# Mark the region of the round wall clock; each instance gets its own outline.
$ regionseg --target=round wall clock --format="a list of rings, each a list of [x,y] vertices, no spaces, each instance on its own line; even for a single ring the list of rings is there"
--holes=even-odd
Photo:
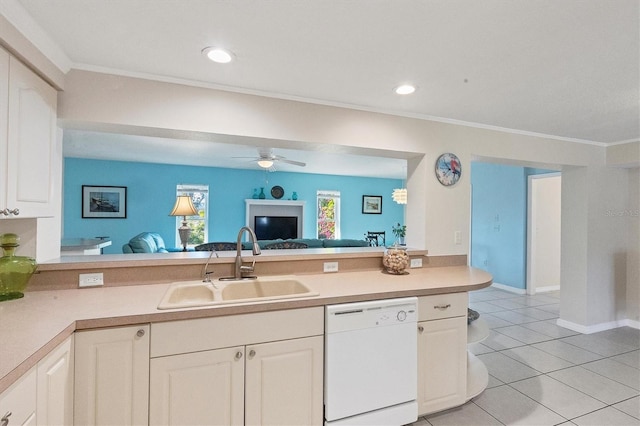
[[[458,157],[452,153],[446,153],[439,156],[435,165],[435,174],[440,183],[445,186],[450,186],[455,184],[460,179],[461,173],[461,163]]]

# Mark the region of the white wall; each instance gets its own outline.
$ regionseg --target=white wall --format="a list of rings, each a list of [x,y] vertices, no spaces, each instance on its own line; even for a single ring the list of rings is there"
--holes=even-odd
[[[76,128],[180,138],[193,138],[285,148],[333,150],[408,159],[408,179],[409,201],[406,212],[407,244],[428,249],[430,256],[468,254],[470,217],[470,162],[472,158],[489,158],[493,161],[562,169],[564,174],[562,192],[568,196],[562,202],[562,318],[565,323],[583,327],[612,322],[626,315],[626,289],[627,261],[620,262],[621,256],[626,258],[628,225],[614,224],[603,216],[603,207],[618,208],[629,199],[629,169],[605,168],[608,150],[602,146],[582,144],[533,136],[326,106],[90,72],[73,70],[67,76],[64,93],[59,96],[59,115],[62,126]],[[443,152],[455,152],[462,162],[463,176],[454,187],[444,187],[436,180],[433,169],[436,158]],[[637,142],[610,149],[609,160],[616,165],[637,151]],[[462,243],[456,244],[453,238],[456,230],[462,233]]]
[[[628,219],[629,223],[628,242],[627,269],[627,282],[626,295],[627,317],[633,324],[636,328],[640,328],[640,168],[629,169],[629,202]]]

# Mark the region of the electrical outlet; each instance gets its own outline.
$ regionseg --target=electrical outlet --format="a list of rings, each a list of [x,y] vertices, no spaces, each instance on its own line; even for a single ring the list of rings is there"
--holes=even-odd
[[[324,262],[323,268],[323,272],[338,272],[338,262]]]
[[[104,284],[103,279],[103,273],[91,273],[87,274],[79,274],[79,287],[86,287],[101,286]]]
[[[422,259],[420,258],[412,258],[410,261],[410,268],[421,268],[422,266]]]
[[[462,240],[461,231],[455,231],[454,234],[454,242],[456,245],[460,245],[462,242]]]

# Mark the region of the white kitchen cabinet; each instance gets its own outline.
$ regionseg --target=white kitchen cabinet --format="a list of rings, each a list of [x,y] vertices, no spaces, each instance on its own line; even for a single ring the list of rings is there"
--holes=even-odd
[[[148,425],[149,367],[149,325],[134,326],[76,332],[75,340],[74,424],[86,426],[93,425]]]
[[[0,48],[0,110],[8,112],[0,117],[0,168],[2,175],[0,182],[0,218],[29,218],[54,216],[55,200],[55,175],[57,168],[56,161],[59,161],[56,148],[56,107],[57,91],[18,60]]]
[[[36,400],[37,374],[36,368],[34,367],[0,395],[0,424],[4,425],[4,420],[8,421],[7,426],[18,425],[23,425],[36,426],[37,415],[36,417],[37,404]]]
[[[454,293],[441,295],[420,297],[419,302],[418,345],[418,394],[419,416],[461,405],[467,400],[467,293]]]
[[[150,366],[150,407],[149,422],[153,425],[242,425],[244,421],[244,347],[236,347],[177,355],[151,359]]]
[[[253,425],[321,425],[323,418],[323,336],[303,338],[248,346],[246,350],[245,406],[246,424]]]
[[[70,337],[47,355],[37,364],[37,425],[66,425],[73,425],[73,338]]]
[[[58,346],[41,360],[0,396],[0,425],[4,425],[2,421],[5,417],[8,421],[7,425],[47,425],[66,426],[72,424],[72,418],[73,396],[72,392],[73,370],[72,336]]]
[[[226,425],[248,424],[255,425],[320,425],[323,421],[323,347],[324,311],[322,307],[258,313],[152,324],[150,408],[150,424],[171,425],[213,424]]]

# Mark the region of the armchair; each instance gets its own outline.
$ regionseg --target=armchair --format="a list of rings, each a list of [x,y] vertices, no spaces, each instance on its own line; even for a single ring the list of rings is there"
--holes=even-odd
[[[122,248],[123,253],[167,253],[168,251],[165,246],[163,238],[157,233],[147,232],[143,232],[130,239],[128,243],[124,244]]]

